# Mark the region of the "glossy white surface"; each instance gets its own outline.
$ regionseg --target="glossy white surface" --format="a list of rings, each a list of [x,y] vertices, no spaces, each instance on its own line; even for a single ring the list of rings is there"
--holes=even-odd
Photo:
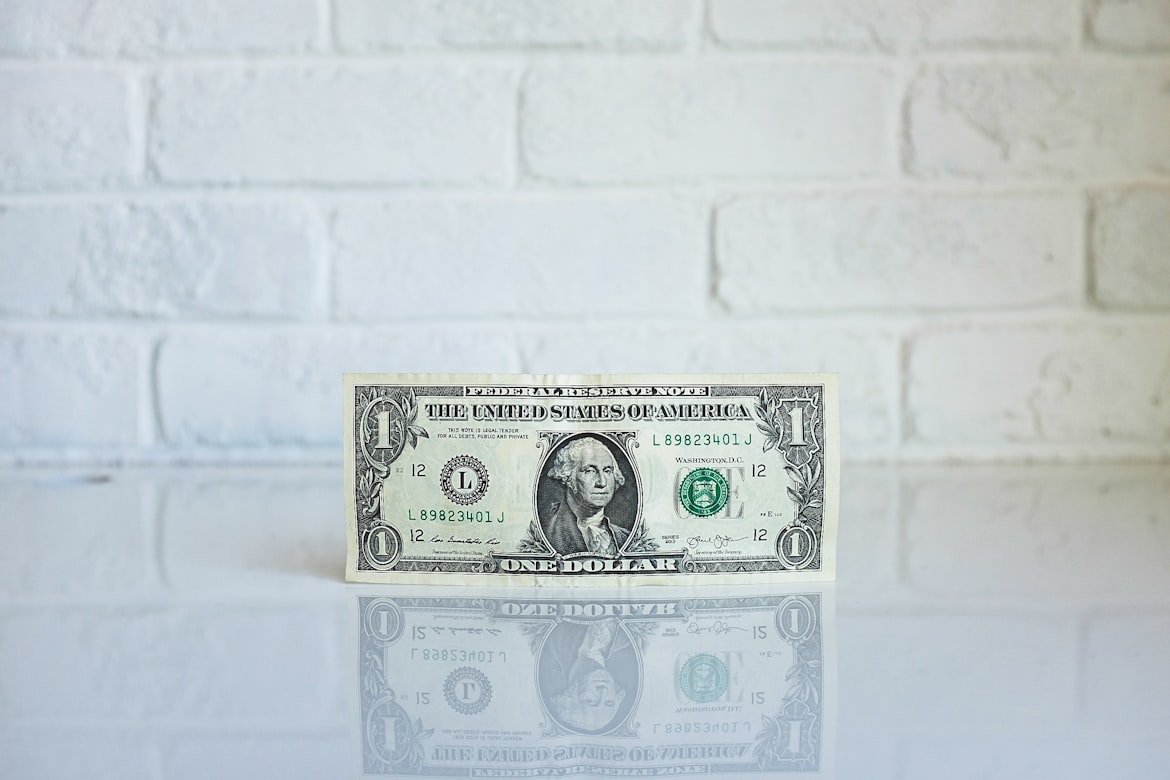
[[[355,603],[358,594],[397,592],[344,585],[340,469],[206,469],[85,472],[7,471],[0,484],[0,778],[346,777],[361,774]],[[836,662],[826,662],[825,679],[836,689],[835,704],[826,710],[836,736],[824,745],[828,776],[871,780],[924,778],[1165,778],[1170,764],[1170,674],[1170,466],[1074,466],[1070,467],[846,467],[841,516],[839,582],[825,590],[837,609],[822,616],[836,643]]]

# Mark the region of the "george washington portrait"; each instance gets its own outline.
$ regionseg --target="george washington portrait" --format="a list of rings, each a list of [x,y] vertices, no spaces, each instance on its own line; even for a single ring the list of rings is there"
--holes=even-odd
[[[598,435],[586,434],[567,439],[550,454],[538,492],[539,514],[542,531],[555,552],[562,555],[587,554],[602,556],[617,556],[630,536],[637,499],[629,457],[612,442]]]

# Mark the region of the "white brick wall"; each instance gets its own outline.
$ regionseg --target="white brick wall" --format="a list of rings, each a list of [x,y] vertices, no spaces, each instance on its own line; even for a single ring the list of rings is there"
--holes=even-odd
[[[32,191],[48,189],[84,190],[128,183],[133,165],[132,124],[128,75],[111,66],[79,64],[67,66],[37,67],[0,66],[0,102],[5,108],[0,114],[0,191]]]
[[[246,53],[308,50],[316,39],[317,13],[315,0],[255,0],[243,5],[224,0],[204,0],[198,3],[169,0],[59,0],[47,3],[36,0],[3,0],[0,9],[6,19],[20,21],[0,29],[0,53],[20,55],[67,56],[73,55],[142,56],[205,53]]]
[[[1075,41],[1079,22],[1078,3],[1067,0],[1033,0],[1024,4],[1015,0],[982,0],[976,3],[957,0],[711,0],[712,36],[727,46],[771,46],[809,49],[818,47],[864,50],[912,50],[980,47],[1038,49],[1065,47]]]
[[[641,0],[635,3],[618,0],[562,0],[554,4],[538,0],[336,0],[336,26],[339,49],[350,52],[414,49],[531,47],[536,48],[678,49],[686,42],[689,24],[699,5],[698,0]]]
[[[0,376],[0,462],[340,459],[340,374],[343,370],[650,371],[834,369],[842,373],[845,457],[857,459],[1170,457],[1170,6],[1163,0],[775,0],[573,0],[555,5],[527,0],[307,0],[247,2],[0,0]]]
[[[449,318],[467,319],[525,316],[547,318],[621,316],[633,312],[656,316],[704,308],[709,291],[693,281],[707,274],[707,213],[701,202],[669,197],[598,197],[588,193],[546,196],[402,199],[341,205],[332,215],[336,275],[334,305],[339,319],[365,321]],[[672,258],[670,274],[663,274],[661,258]]]
[[[0,214],[0,244],[11,249],[0,258],[0,274],[12,282],[0,290],[0,312],[31,317],[75,316],[120,317],[214,317],[299,318],[321,309],[325,298],[317,292],[324,286],[324,222],[305,203],[267,202],[257,199],[240,202],[209,198],[198,201],[167,202],[69,203],[14,205]]]
[[[1170,51],[1170,6],[1162,0],[1095,0],[1089,4],[1090,35],[1094,43],[1102,48],[1120,51]]]
[[[522,85],[520,135],[522,169],[531,178],[564,183],[717,181],[724,178],[767,179],[863,177],[893,172],[893,76],[885,65],[785,64],[746,62],[727,57],[666,62],[594,63],[531,69]]]
[[[951,177],[1029,179],[1100,179],[1109,180],[1170,175],[1170,146],[1165,129],[1170,123],[1170,94],[1164,89],[1170,74],[1167,62],[1059,61],[1040,64],[972,64],[928,66],[911,87],[908,100],[907,161],[910,172],[925,178]]]
[[[775,197],[747,197],[734,201],[716,213],[717,298],[731,311],[778,314],[792,310],[833,311],[842,308],[894,310],[911,308],[947,310],[1073,304],[1082,296],[1083,241],[1074,226],[1081,222],[1081,199],[1072,196],[954,195],[941,193],[908,196],[887,192],[879,195]],[[851,226],[848,231],[826,230],[834,222]]]
[[[515,75],[498,67],[407,65],[218,65],[167,68],[153,81],[153,109],[149,127],[149,165],[162,182],[226,185],[267,183],[276,184],[504,183],[511,177]]]
[[[1170,306],[1170,191],[1163,189],[1137,189],[1101,193],[1095,200],[1092,228],[1093,251],[1096,261],[1094,268],[1094,290],[1096,299],[1103,305],[1124,308],[1165,309]]]

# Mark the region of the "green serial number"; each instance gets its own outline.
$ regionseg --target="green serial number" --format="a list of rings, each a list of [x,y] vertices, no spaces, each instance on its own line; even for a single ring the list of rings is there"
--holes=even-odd
[[[408,509],[408,520],[412,522],[444,522],[467,523],[504,523],[504,513],[498,513],[485,509],[474,510],[456,509]]]
[[[709,446],[714,445],[741,446],[751,446],[753,436],[749,433],[742,437],[736,432],[729,433],[708,433],[662,434],[660,439],[658,433],[652,434],[652,446]]]

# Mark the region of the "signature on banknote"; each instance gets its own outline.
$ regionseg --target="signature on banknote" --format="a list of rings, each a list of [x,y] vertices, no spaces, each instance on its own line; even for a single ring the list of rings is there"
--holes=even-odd
[[[698,547],[703,544],[707,544],[712,545],[714,549],[718,550],[723,549],[733,542],[741,541],[750,538],[746,536],[733,538],[725,535],[717,534],[711,537],[693,536],[687,540],[687,546],[693,549]]]

